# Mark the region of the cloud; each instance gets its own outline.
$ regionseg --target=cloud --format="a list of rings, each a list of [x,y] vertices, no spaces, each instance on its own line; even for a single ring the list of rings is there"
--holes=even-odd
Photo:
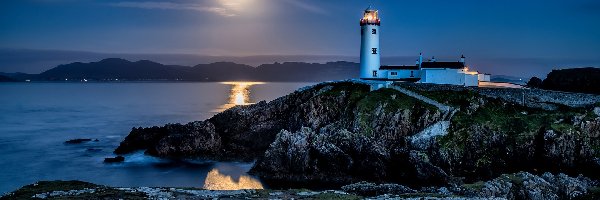
[[[326,14],[327,12],[323,9],[319,7],[309,4],[300,0],[283,0],[286,2],[292,5],[297,7],[314,13],[321,14]]]
[[[272,0],[268,1],[262,0],[205,0],[201,1],[194,1],[193,3],[185,2],[179,2],[139,1],[126,1],[108,4],[117,7],[145,9],[179,10],[189,10],[201,12],[207,12],[216,14],[227,17],[232,17],[237,16],[253,5],[258,5],[259,3],[274,2],[278,1],[287,3],[298,8],[317,14],[326,14],[327,12],[323,9],[300,0]]]
[[[208,12],[217,14],[223,16],[228,17],[232,17],[237,15],[233,12],[234,11],[224,6],[210,6],[202,4],[196,3],[187,3],[165,2],[153,2],[149,1],[145,2],[131,2],[119,2],[110,4],[111,6],[120,7],[130,8],[149,9],[175,10],[190,10],[202,12]]]

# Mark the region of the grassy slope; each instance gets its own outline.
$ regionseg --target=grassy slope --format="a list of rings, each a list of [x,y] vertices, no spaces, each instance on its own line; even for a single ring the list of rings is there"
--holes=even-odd
[[[332,89],[320,94],[329,98],[335,98],[345,93],[349,93],[348,101],[350,101],[347,108],[341,108],[337,105],[326,105],[331,109],[347,109],[341,112],[348,116],[355,115],[354,111],[357,110],[356,117],[360,116],[360,126],[363,127],[366,132],[363,134],[372,135],[372,131],[368,122],[373,120],[375,110],[381,105],[384,113],[388,113],[395,112],[399,110],[420,110],[425,109],[431,111],[437,110],[437,108],[421,101],[413,98],[393,89],[385,88],[369,92],[369,86],[360,84],[344,82],[331,84],[333,87]],[[327,100],[325,103],[329,103]]]
[[[518,149],[520,145],[535,140],[536,136],[540,131],[547,130],[553,130],[560,133],[568,133],[581,134],[581,127],[573,125],[572,119],[576,116],[580,116],[584,115],[583,121],[591,121],[597,117],[594,113],[582,108],[572,108],[564,106],[559,106],[559,110],[553,111],[549,111],[524,107],[519,105],[509,104],[500,100],[486,97],[478,94],[472,91],[464,90],[466,91],[415,91],[440,102],[441,102],[461,109],[453,118],[450,134],[440,139],[440,142],[443,148],[452,149],[456,152],[461,152],[479,156],[474,158],[473,169],[464,171],[465,175],[474,172],[485,171],[491,167],[507,164],[502,161],[509,158],[501,159]],[[479,141],[481,146],[487,146],[487,149],[475,149],[476,153],[466,152],[463,151],[473,151],[473,149],[468,149],[465,145],[471,142],[476,141],[470,128],[475,125],[486,127],[490,132],[485,134],[496,134],[500,133],[505,135],[506,142],[502,143],[504,145],[492,144],[482,144],[489,141]],[[472,103],[482,101],[486,101],[483,105],[474,110]],[[600,149],[597,142],[592,142],[597,157]],[[486,137],[492,138],[495,136],[488,136]]]

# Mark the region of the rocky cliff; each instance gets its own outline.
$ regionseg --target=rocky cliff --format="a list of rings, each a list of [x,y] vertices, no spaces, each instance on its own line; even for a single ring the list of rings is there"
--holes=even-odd
[[[588,67],[590,68],[578,68],[555,70],[551,71],[547,76],[540,86],[544,89],[552,90],[556,90],[570,92],[578,92],[596,94],[600,94],[600,89],[598,86],[600,83],[600,79],[597,78],[600,76],[600,68]]]
[[[504,98],[497,98],[481,94],[476,90],[430,90],[417,87],[404,87],[424,96],[453,107],[452,111],[440,111],[435,107],[393,89],[380,89],[372,92],[368,85],[355,82],[324,83],[297,91],[268,103],[262,102],[254,105],[234,107],[205,121],[186,124],[171,124],[161,127],[135,128],[116,150],[117,155],[143,150],[148,154],[160,157],[257,160],[251,172],[259,176],[268,183],[319,182],[339,185],[357,181],[388,182],[403,183],[409,185],[441,185],[471,183],[498,177],[502,174],[523,171],[534,173],[550,171],[577,175],[581,173],[594,179],[600,178],[595,171],[599,170],[600,122],[592,104],[573,107],[557,104],[555,111],[520,105]]]

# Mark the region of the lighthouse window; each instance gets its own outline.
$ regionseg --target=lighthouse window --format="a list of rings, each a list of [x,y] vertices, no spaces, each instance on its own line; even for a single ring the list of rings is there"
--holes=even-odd
[[[377,71],[375,70],[373,70],[373,77],[377,77]]]
[[[396,76],[397,74],[397,72],[391,72],[392,77],[393,76]]]
[[[414,77],[414,71],[411,71],[410,77]]]
[[[377,54],[377,48],[372,48],[372,54]]]
[[[372,29],[372,34],[377,34],[377,30],[376,29]]]

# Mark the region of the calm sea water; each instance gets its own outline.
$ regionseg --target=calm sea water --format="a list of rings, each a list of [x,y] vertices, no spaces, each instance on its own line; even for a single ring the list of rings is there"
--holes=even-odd
[[[259,188],[263,187],[259,180],[246,174],[253,163],[218,162],[204,161],[177,161],[158,159],[137,153],[126,156],[126,162],[118,164],[103,164],[103,158],[114,156],[112,152],[133,127],[142,127],[175,123],[185,123],[209,118],[218,112],[238,104],[248,104],[263,100],[271,100],[313,83],[1,83],[0,88],[0,193],[8,192],[40,180],[80,180],[113,186],[155,186],[196,187],[210,189],[228,189]],[[100,140],[80,144],[66,145],[64,141],[76,138],[90,138]]]

